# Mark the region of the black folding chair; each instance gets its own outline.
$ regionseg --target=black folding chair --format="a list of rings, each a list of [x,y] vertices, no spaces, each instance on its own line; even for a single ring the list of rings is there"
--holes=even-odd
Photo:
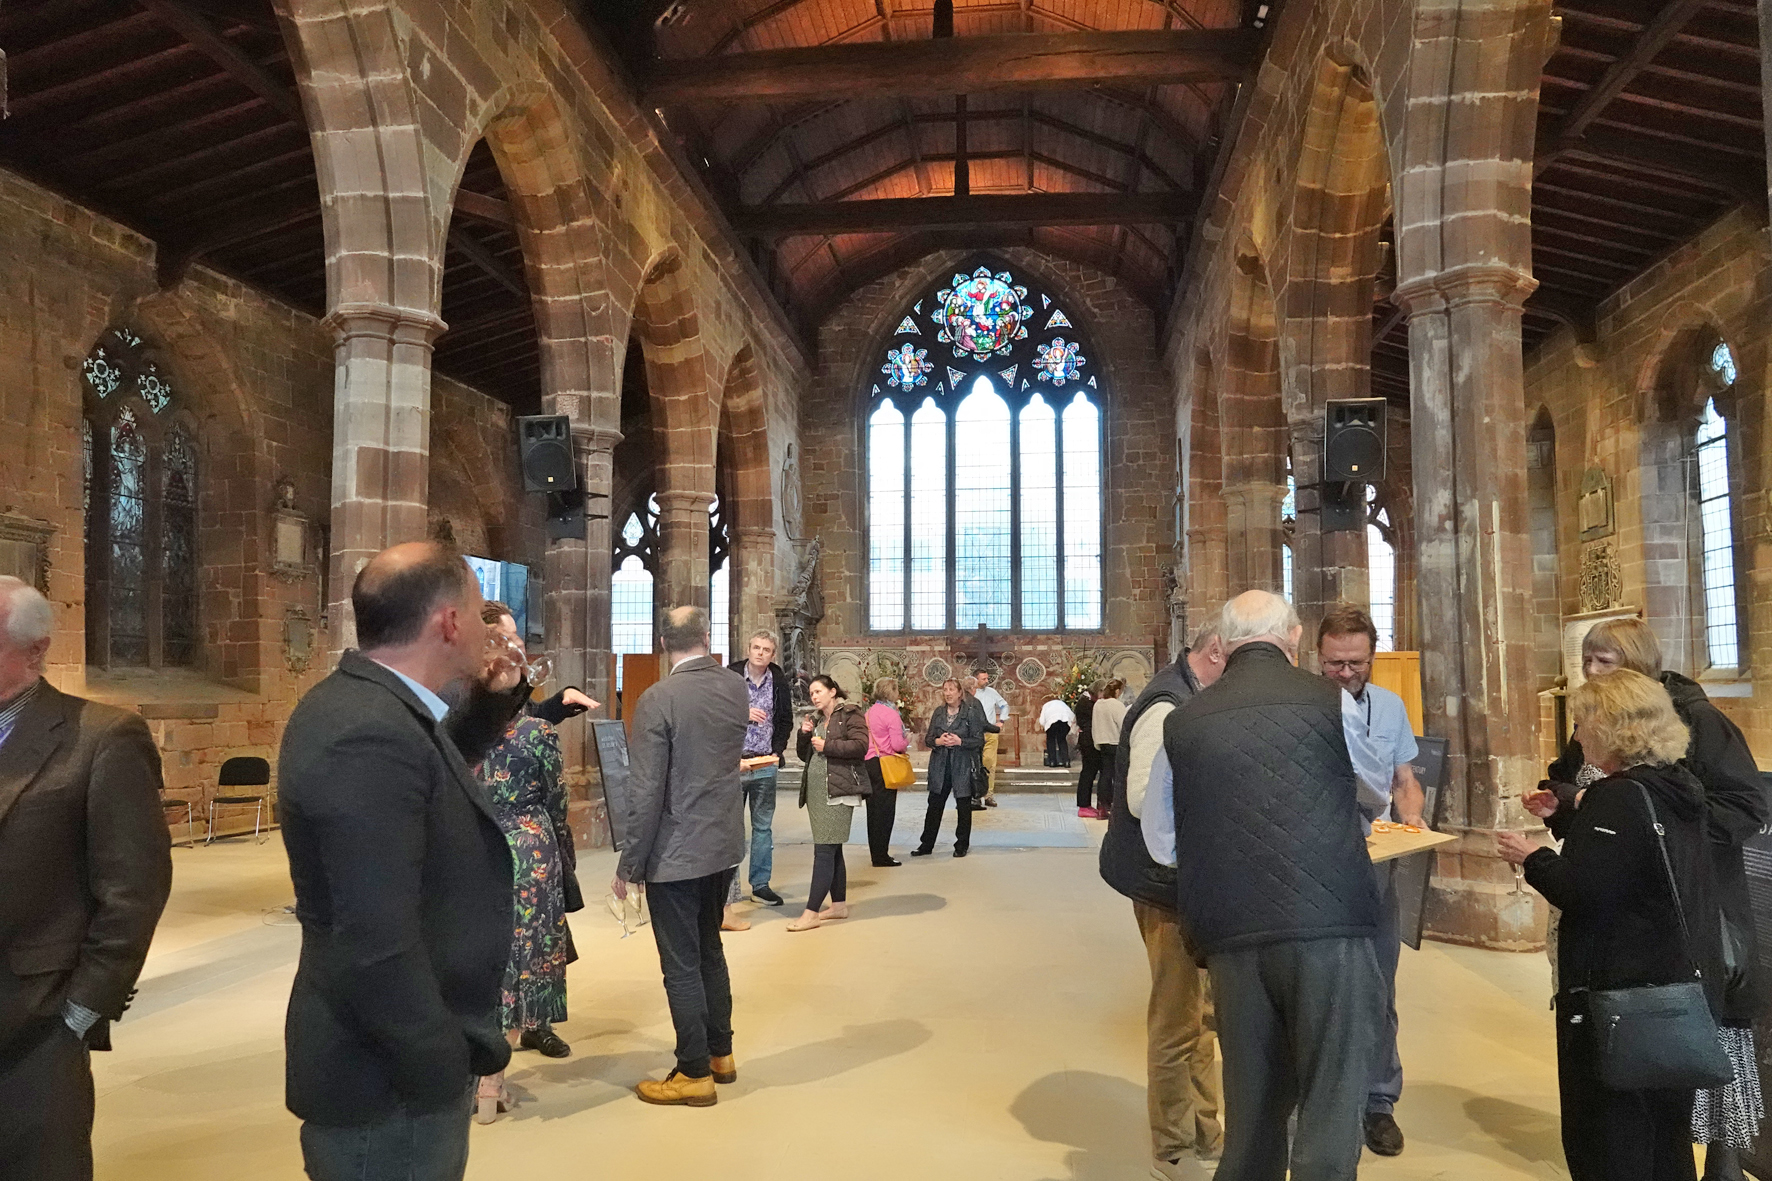
[[[186,846],[194,848],[194,806],[189,800],[169,797],[162,790],[161,799],[163,809],[169,828],[177,821],[177,814],[181,809],[184,814],[183,821],[187,827]]]
[[[221,767],[218,779],[218,788],[243,787],[267,788],[270,781],[269,763],[265,758],[253,756],[236,756],[226,760]],[[218,806],[253,806],[255,810],[253,836],[258,843],[264,842],[263,821],[269,792],[262,791],[257,794],[216,794],[208,801],[206,846],[216,839],[216,812]]]

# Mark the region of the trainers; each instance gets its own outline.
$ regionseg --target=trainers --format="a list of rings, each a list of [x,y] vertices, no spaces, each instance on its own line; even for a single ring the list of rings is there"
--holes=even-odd
[[[785,904],[783,898],[770,887],[766,885],[752,888],[752,896],[754,900],[773,907]]]
[[[1398,1156],[1404,1149],[1404,1136],[1391,1113],[1369,1112],[1364,1116],[1364,1133],[1367,1147],[1376,1154],[1383,1156]]]
[[[635,1086],[638,1097],[649,1104],[660,1105],[682,1105],[694,1107],[707,1107],[717,1104],[717,1093],[713,1077],[690,1078],[673,1069],[664,1081],[644,1080]]]

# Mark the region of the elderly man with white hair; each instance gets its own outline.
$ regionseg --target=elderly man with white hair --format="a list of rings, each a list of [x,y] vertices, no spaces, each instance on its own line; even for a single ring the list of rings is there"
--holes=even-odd
[[[162,763],[141,716],[61,693],[42,679],[54,621],[52,607],[38,591],[16,578],[0,576],[0,1096],[0,1176],[49,1181],[87,1181],[93,1176],[90,1136],[95,1101],[88,1052],[109,1049],[108,1025],[124,1011],[170,891],[170,838],[159,799]]]
[[[1217,628],[1227,661],[1218,682],[1177,706],[1164,723],[1164,757],[1154,769],[1140,822],[1152,858],[1177,867],[1177,905],[1191,943],[1209,970],[1223,1060],[1225,1139],[1218,1181],[1283,1181],[1290,1166],[1292,1181],[1350,1181],[1356,1174],[1373,1052],[1385,1019],[1385,985],[1374,950],[1380,903],[1363,836],[1382,786],[1357,712],[1346,708],[1344,689],[1295,667],[1302,628],[1290,603],[1267,591],[1249,591],[1225,605]],[[1298,1124],[1289,1144],[1288,1119],[1296,1110]]]

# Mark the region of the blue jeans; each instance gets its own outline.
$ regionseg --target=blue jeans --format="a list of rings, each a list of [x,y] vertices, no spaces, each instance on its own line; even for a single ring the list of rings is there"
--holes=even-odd
[[[417,1114],[402,1112],[370,1124],[347,1126],[321,1126],[308,1121],[301,1126],[300,1141],[306,1173],[312,1181],[461,1181],[468,1160],[470,1116],[476,1080],[465,1079],[461,1101],[440,1111]]]
[[[778,768],[771,766],[747,772],[740,778],[750,816],[750,841],[748,881],[753,890],[770,885],[773,865],[773,821],[776,805]]]

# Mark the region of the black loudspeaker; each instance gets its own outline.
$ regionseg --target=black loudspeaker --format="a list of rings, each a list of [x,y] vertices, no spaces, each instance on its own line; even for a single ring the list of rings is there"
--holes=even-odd
[[[1382,397],[1327,401],[1326,407],[1323,481],[1375,484],[1384,479],[1386,459],[1386,401]]]
[[[569,417],[562,415],[552,416],[524,416],[517,419],[520,462],[525,491],[559,493],[576,489],[578,484],[572,450]]]

